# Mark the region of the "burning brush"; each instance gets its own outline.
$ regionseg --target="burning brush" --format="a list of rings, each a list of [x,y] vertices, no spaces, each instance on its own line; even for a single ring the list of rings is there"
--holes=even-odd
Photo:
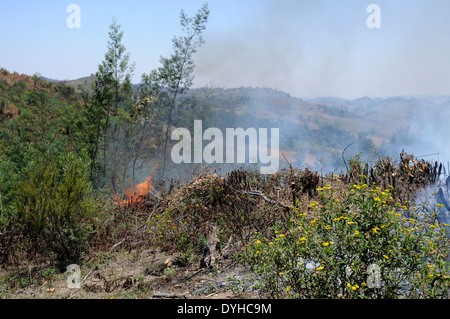
[[[148,195],[154,188],[153,178],[150,175],[145,181],[137,185],[131,187],[125,191],[125,199],[119,200],[116,195],[116,200],[115,200],[118,205],[127,206],[138,206],[144,203],[148,197]]]

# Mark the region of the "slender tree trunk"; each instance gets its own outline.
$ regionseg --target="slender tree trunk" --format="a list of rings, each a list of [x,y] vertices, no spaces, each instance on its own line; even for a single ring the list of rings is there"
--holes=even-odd
[[[178,91],[178,86],[177,86],[173,99],[171,103],[169,113],[166,130],[164,147],[163,152],[163,166],[161,179],[164,179],[166,164],[166,153],[168,140],[169,136],[169,132],[171,124],[172,118],[172,114],[176,99]]]
[[[117,120],[119,101],[119,83],[117,67],[116,66],[115,75],[115,92],[114,111],[113,118],[115,119],[113,125],[113,129],[111,138],[112,146],[112,152],[111,157],[112,161],[112,165],[111,180],[114,193],[117,194],[116,182],[117,176],[117,160],[118,142],[116,138],[117,132]]]
[[[104,138],[103,143],[103,160],[102,175],[104,179],[106,176],[106,167],[107,163],[106,159],[107,147],[107,143],[108,139],[107,136],[109,128],[109,122],[110,110],[108,105],[106,115],[105,127],[103,131]]]
[[[185,68],[186,63],[188,59],[188,53],[191,47],[191,42],[195,36],[195,32],[193,35],[191,35],[188,41],[188,45],[185,51],[185,53],[183,57],[183,62],[180,69],[179,74],[179,78],[176,85],[173,99],[171,103],[169,113],[166,131],[165,138],[164,148],[163,159],[163,164],[162,175],[161,179],[163,179],[165,174],[166,162],[166,153],[167,145],[169,137],[169,133],[172,117],[172,113],[175,106],[176,98],[179,92],[182,76],[183,78],[183,72]]]
[[[91,161],[91,168],[90,170],[91,180],[95,181],[95,185],[98,186],[99,184],[98,176],[95,176],[95,179],[94,176],[94,172],[96,164],[96,160],[98,151],[99,144],[100,128],[101,121],[99,120],[97,121],[96,138],[93,151],[92,150]]]

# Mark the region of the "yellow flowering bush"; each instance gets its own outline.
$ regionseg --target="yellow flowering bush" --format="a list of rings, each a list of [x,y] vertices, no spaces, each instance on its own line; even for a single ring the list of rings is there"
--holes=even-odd
[[[359,183],[343,189],[338,193],[329,187],[319,188],[319,200],[308,207],[306,212],[294,208],[287,222],[275,224],[272,238],[262,238],[262,234],[247,246],[242,256],[243,260],[250,265],[260,289],[273,298],[446,298],[449,294],[450,278],[450,268],[448,258],[449,238],[446,236],[448,225],[436,223],[436,214],[427,204],[420,208],[410,208],[394,201],[391,195],[392,187],[384,190],[375,185],[369,186],[364,183]]]

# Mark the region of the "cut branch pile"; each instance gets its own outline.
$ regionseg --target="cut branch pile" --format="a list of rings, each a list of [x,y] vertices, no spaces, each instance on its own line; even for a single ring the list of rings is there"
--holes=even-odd
[[[163,191],[157,196],[149,196],[142,202],[136,212],[136,207],[131,209],[137,213],[147,215],[137,230],[144,230],[150,237],[150,243],[170,252],[196,249],[204,255],[203,262],[206,266],[216,263],[217,256],[221,256],[221,248],[236,249],[249,241],[256,231],[271,237],[272,226],[277,222],[287,221],[290,215],[290,210],[295,208],[309,214],[308,204],[318,199],[318,188],[325,183],[333,189],[337,190],[362,181],[368,184],[374,183],[383,189],[394,188],[392,192],[395,200],[402,203],[411,200],[417,190],[438,180],[442,172],[442,165],[429,163],[402,152],[400,161],[396,163],[389,158],[380,158],[373,166],[357,161],[350,161],[348,173],[337,176],[332,174],[321,176],[316,172],[290,167],[271,175],[261,175],[257,170],[243,169],[235,170],[221,176],[207,167],[190,182],[183,184],[172,182],[168,193]]]

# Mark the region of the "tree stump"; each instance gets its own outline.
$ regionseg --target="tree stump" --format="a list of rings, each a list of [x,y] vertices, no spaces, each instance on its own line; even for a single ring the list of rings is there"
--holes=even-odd
[[[207,242],[207,246],[203,257],[200,266],[203,268],[211,268],[215,266],[218,255],[218,251],[217,247],[220,241],[218,235],[218,226],[216,225],[212,225],[209,232]]]

